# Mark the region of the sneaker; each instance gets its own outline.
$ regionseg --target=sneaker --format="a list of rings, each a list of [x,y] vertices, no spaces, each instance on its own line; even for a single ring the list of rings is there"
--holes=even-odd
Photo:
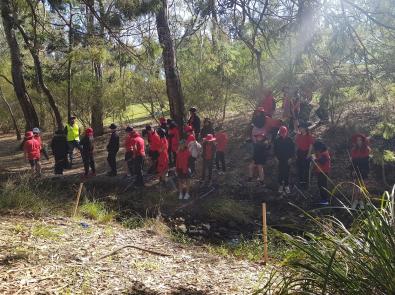
[[[183,195],[181,191],[179,194],[179,200],[182,200],[183,199]]]
[[[185,200],[188,200],[190,197],[189,193],[186,193],[184,197]]]
[[[290,194],[291,192],[290,187],[289,186],[285,186],[285,189],[284,190],[286,194]]]
[[[363,209],[365,208],[364,203],[361,199],[359,202],[359,205],[360,209],[364,210]]]
[[[281,185],[280,184],[278,191],[278,193],[282,194],[284,191],[284,187]]]
[[[356,209],[358,205],[358,201],[357,200],[353,200],[351,207],[352,210],[355,210]]]

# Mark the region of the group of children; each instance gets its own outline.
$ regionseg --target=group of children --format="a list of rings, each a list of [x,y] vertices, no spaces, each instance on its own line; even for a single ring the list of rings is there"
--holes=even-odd
[[[165,181],[170,168],[174,167],[179,183],[179,199],[190,199],[189,179],[197,174],[196,163],[201,156],[201,182],[211,185],[214,163],[220,175],[226,172],[225,153],[228,143],[228,136],[221,126],[214,129],[211,119],[204,119],[202,129],[196,108],[190,108],[190,117],[186,125],[181,128],[171,119],[159,118],[159,127],[155,128],[148,124],[140,135],[131,125],[126,127],[124,141],[126,176],[135,176],[134,185],[138,187],[144,186],[143,170],[146,157],[145,137],[148,143],[148,156],[150,164],[148,173],[157,174],[160,181]],[[279,194],[290,194],[289,177],[291,163],[296,162],[298,180],[297,187],[301,190],[308,190],[312,169],[316,175],[322,204],[328,204],[329,200],[328,183],[328,178],[331,168],[331,159],[329,151],[324,143],[315,139],[310,133],[308,124],[304,122],[286,122],[272,118],[275,107],[274,99],[271,92],[266,92],[265,98],[254,113],[252,121],[251,139],[253,146],[252,162],[249,167],[249,181],[253,180],[256,173],[261,185],[265,185],[264,167],[272,147],[274,155],[278,163],[278,172]],[[57,130],[51,142],[51,146],[55,161],[55,174],[63,174],[63,170],[71,165],[73,149],[76,148],[80,151],[84,165],[84,178],[96,174],[94,152],[93,128],[87,128],[81,141],[79,137],[79,129],[73,116],[64,130]],[[369,157],[370,151],[368,139],[363,134],[357,134],[352,137],[351,158],[356,180],[360,182],[367,179],[369,171]],[[26,158],[29,162],[34,173],[41,174],[40,156],[43,151],[39,128],[35,128],[31,131],[26,132],[23,147]],[[120,148],[120,139],[118,133],[118,127],[112,123],[109,127],[111,133],[107,148],[108,155],[107,160],[110,170],[106,175],[111,176],[117,176],[117,154]],[[361,199],[357,198],[352,203],[353,208],[364,206]],[[289,126],[298,123],[295,137],[291,136]]]
[[[266,162],[272,146],[273,146],[273,151],[278,163],[278,173],[279,193],[284,194],[291,194],[289,183],[290,164],[295,160],[296,164],[298,179],[298,183],[297,188],[301,190],[308,190],[311,174],[312,170],[316,176],[321,199],[320,204],[325,205],[329,203],[328,178],[331,168],[331,158],[327,146],[321,141],[315,139],[310,133],[308,121],[300,113],[303,108],[301,100],[298,94],[291,95],[289,90],[286,86],[283,90],[284,94],[283,107],[283,115],[281,120],[277,120],[272,117],[275,109],[275,102],[271,91],[265,91],[264,96],[253,115],[252,121],[251,140],[253,144],[253,160],[249,168],[249,180],[252,181],[257,170],[260,184],[264,185],[264,166]],[[370,148],[367,138],[362,134],[355,134],[352,138],[351,156],[352,164],[355,180],[359,183],[367,179],[369,171],[369,162]],[[356,208],[357,206],[364,207],[363,200],[357,196],[352,203],[352,208]],[[292,139],[289,133],[292,133]]]

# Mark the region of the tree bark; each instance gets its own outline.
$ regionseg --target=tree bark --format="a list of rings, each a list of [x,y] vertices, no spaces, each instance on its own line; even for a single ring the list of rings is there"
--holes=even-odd
[[[72,24],[73,18],[72,9],[72,5],[73,4],[69,3],[69,23],[68,40],[69,44],[68,45],[68,64],[67,73],[68,77],[67,84],[67,114],[69,119],[71,116],[71,105],[72,85],[72,62],[71,55],[73,48],[73,33]]]
[[[96,86],[97,91],[96,91],[91,108],[91,123],[96,135],[101,135],[104,133],[103,120],[103,102],[102,95],[103,97],[102,76],[103,73],[101,61],[94,61],[92,62],[97,85]],[[91,37],[94,35],[94,15],[91,10],[94,6],[94,0],[89,0],[87,10],[87,24],[88,36]],[[99,0],[99,10],[101,19],[104,19],[104,9],[103,4],[101,0]],[[104,40],[104,28],[103,24],[99,21],[100,27],[100,35]]]
[[[5,104],[6,105],[11,117],[13,123],[17,138],[17,140],[22,140],[21,133],[17,124],[17,122],[12,110],[12,109],[8,102],[4,96],[4,95],[0,86],[0,96]]]
[[[15,24],[14,20],[12,16],[13,15],[10,3],[10,0],[0,0],[1,15],[6,39],[10,50],[11,62],[11,70],[14,89],[16,96],[17,97],[23,113],[26,124],[25,125],[26,130],[29,130],[35,127],[39,127],[39,120],[36,112],[32,102],[30,98],[27,94],[26,89],[23,73],[23,68],[19,45],[14,31]]]
[[[185,110],[184,99],[178,69],[177,70],[175,51],[173,41],[171,37],[168,20],[167,9],[167,0],[162,0],[162,5],[156,15],[156,24],[159,41],[162,48],[163,65],[165,73],[167,92],[169,102],[171,117],[179,126],[183,125],[185,117]]]

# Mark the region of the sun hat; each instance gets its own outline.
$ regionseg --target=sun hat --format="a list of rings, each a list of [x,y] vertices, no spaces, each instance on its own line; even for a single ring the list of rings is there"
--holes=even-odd
[[[32,129],[32,132],[35,133],[40,133],[40,129],[36,127]]]
[[[204,139],[204,141],[208,141],[209,142],[217,140],[216,139],[212,134],[208,134]]]
[[[27,131],[25,134],[26,139],[31,139],[33,136],[33,132],[31,131]]]

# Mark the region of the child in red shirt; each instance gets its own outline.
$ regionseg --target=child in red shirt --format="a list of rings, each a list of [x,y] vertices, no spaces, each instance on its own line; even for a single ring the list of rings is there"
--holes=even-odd
[[[179,191],[179,198],[180,200],[184,199],[186,200],[190,198],[189,191],[189,177],[190,179],[189,170],[189,159],[191,155],[184,140],[179,141],[179,149],[176,156],[176,171],[178,179]],[[185,194],[184,196],[183,192],[185,188]]]
[[[320,202],[321,205],[328,205],[329,203],[328,185],[327,181],[331,168],[331,160],[329,152],[325,144],[321,142],[317,141],[314,144],[314,153],[313,157],[314,169],[315,173],[317,176],[318,186],[319,188],[321,201]]]
[[[171,121],[169,125],[168,133],[169,151],[169,159],[170,163],[174,165],[176,160],[176,154],[179,148],[180,134],[177,124],[173,121]]]
[[[228,138],[227,133],[223,130],[224,129],[220,126],[215,129],[216,132],[215,135],[217,145],[216,154],[216,165],[217,169],[221,174],[220,167],[220,162],[222,167],[222,172],[224,173],[226,172],[225,157],[225,151],[227,147],[228,142]]]
[[[144,187],[143,170],[145,154],[145,144],[144,140],[141,136],[137,131],[133,131],[132,133],[133,143],[133,153],[134,171],[135,175],[136,173],[136,178],[134,184],[134,185],[138,187]]]
[[[126,173],[125,177],[129,177],[133,175],[134,173],[133,153],[134,141],[132,134],[134,130],[134,128],[130,126],[127,126],[125,130],[126,134],[124,139],[125,159],[125,167]]]
[[[367,137],[362,134],[356,134],[352,136],[351,158],[352,160],[352,167],[355,177],[355,181],[357,185],[362,186],[364,185],[364,181],[368,179],[369,170],[369,158],[371,150],[369,144]],[[356,209],[359,204],[360,209],[364,209],[364,203],[362,197],[362,193],[358,191],[354,196],[351,207],[352,209]]]
[[[158,160],[157,171],[159,176],[159,180],[160,182],[164,181],[169,167],[168,148],[168,142],[166,136],[166,132],[164,129],[160,128],[157,130],[157,134],[158,134],[160,138],[159,155]]]
[[[310,134],[308,129],[309,125],[305,123],[301,123],[299,126],[299,133],[296,135],[295,142],[297,149],[297,158],[296,162],[297,166],[299,182],[301,189],[308,189],[309,177],[310,163],[310,159],[313,148],[314,139],[312,135]]]
[[[31,168],[32,174],[38,173],[36,174],[41,175],[41,171],[40,156],[41,147],[40,142],[36,140],[33,136],[33,131],[29,131],[25,133],[25,141],[23,147],[25,159],[29,161]]]
[[[212,173],[214,157],[216,152],[216,139],[212,134],[208,134],[203,140],[203,145],[202,143],[203,151],[203,165],[202,180],[204,183],[206,176],[206,170],[208,170],[208,181],[210,186],[212,183]]]

